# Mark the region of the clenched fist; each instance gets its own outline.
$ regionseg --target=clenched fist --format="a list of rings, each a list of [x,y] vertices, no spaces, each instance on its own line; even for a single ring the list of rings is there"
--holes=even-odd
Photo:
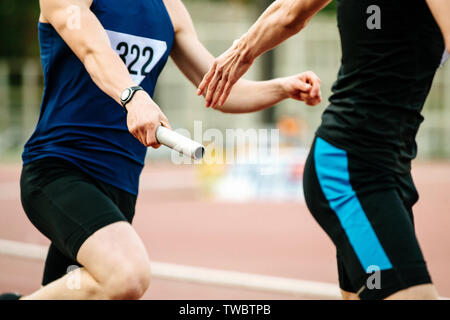
[[[171,129],[169,122],[165,115],[162,112],[159,107],[146,92],[141,90],[141,91],[136,92],[133,98],[126,106],[128,112],[127,119],[127,123],[128,129],[133,136],[141,142],[144,146],[148,147],[159,148],[160,146],[156,138],[156,130],[161,125],[170,129]]]

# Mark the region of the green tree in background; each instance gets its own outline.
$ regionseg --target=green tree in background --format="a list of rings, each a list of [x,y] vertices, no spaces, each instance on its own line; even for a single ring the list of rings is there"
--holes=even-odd
[[[36,0],[0,0],[0,39],[2,39],[2,44],[0,47],[0,57],[19,57],[36,55],[38,51],[37,40],[37,27],[39,12],[39,2]]]
[[[336,1],[333,1],[325,7],[322,11],[323,13],[330,14],[335,14],[336,12]]]

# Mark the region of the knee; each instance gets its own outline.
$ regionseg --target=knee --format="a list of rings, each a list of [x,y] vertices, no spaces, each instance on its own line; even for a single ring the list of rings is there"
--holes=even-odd
[[[151,272],[149,264],[144,263],[140,265],[126,266],[119,267],[111,276],[105,288],[105,290],[109,298],[113,300],[137,300],[141,298],[149,287],[151,279]]]

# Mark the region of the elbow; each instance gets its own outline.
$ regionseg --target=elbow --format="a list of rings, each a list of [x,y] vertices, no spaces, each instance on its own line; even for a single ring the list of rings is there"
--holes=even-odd
[[[283,24],[285,29],[292,30],[292,33],[297,33],[303,29],[306,25],[308,21],[306,21],[297,15],[292,12],[288,12],[288,13],[283,19]]]
[[[100,45],[95,44],[93,45],[88,43],[84,43],[80,48],[80,55],[79,53],[80,59],[85,66],[89,65],[93,63],[98,63],[96,62],[100,61],[108,55],[115,54],[114,50],[109,46],[106,46],[102,44]]]
[[[233,114],[237,113],[233,108],[226,104],[222,106],[218,106],[213,109],[220,112],[220,113],[227,114]]]
[[[214,110],[224,114],[241,114],[250,112],[252,111],[248,111],[242,110],[239,108],[235,106],[226,103],[222,106],[218,106],[214,108]]]
[[[78,50],[77,55],[80,60],[88,72],[89,72],[95,63],[96,58],[95,54],[95,50],[89,46],[85,45],[79,47]]]
[[[307,19],[301,11],[290,3],[285,4],[280,12],[281,15],[279,21],[281,21],[285,29],[292,30],[292,33],[296,33],[303,29],[307,24]]]
[[[95,55],[93,50],[87,49],[81,54],[81,55],[80,59],[86,69],[89,69],[89,67],[95,60]]]
[[[87,46],[81,50],[80,59],[86,68],[94,63],[97,59],[97,55],[99,52],[99,50],[96,50],[96,48],[88,46]]]
[[[100,75],[105,68],[105,65],[101,63],[104,61],[108,61],[110,59],[105,59],[108,52],[107,50],[100,51],[98,48],[92,47],[86,47],[82,52],[79,57],[86,70],[89,74],[91,78],[99,87],[103,87],[105,84],[103,83],[102,78]]]

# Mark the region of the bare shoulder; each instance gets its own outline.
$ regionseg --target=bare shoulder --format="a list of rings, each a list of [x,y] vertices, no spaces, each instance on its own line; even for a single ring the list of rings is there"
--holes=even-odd
[[[46,23],[48,23],[48,21],[42,14],[42,12],[39,17],[39,22]]]
[[[49,22],[47,18],[45,17],[45,13],[49,10],[54,10],[55,8],[59,8],[63,6],[67,7],[68,10],[70,6],[85,6],[89,7],[93,4],[93,0],[62,0],[64,1],[58,0],[39,0],[39,1],[41,12],[39,17],[39,21],[44,23],[48,23]]]
[[[192,22],[189,14],[185,6],[181,0],[162,0],[164,3],[171,19],[172,23],[174,27],[175,33],[177,33],[188,28],[192,28]]]

